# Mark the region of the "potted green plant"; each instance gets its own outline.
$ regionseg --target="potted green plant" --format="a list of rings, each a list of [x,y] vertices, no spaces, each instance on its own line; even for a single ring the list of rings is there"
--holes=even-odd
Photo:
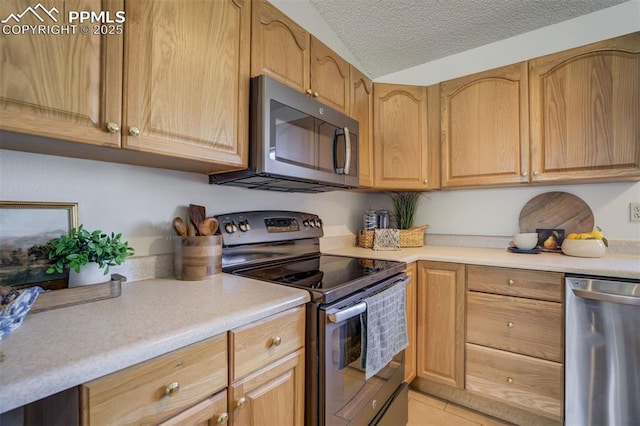
[[[421,194],[420,192],[393,192],[389,193],[392,203],[392,217],[395,221],[397,229],[408,229],[413,227],[417,203]]]
[[[127,241],[121,241],[122,234],[108,234],[98,230],[90,232],[81,226],[71,229],[68,235],[64,235],[50,241],[45,245],[51,265],[45,272],[50,273],[62,273],[65,269],[69,269],[69,287],[79,285],[90,284],[98,282],[108,273],[111,266],[122,264],[126,258],[134,254],[134,249],[128,245]]]

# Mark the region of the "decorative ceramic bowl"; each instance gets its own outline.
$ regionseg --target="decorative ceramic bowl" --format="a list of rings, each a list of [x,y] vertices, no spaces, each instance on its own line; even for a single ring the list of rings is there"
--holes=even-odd
[[[538,233],[518,233],[513,235],[513,242],[515,246],[519,249],[525,250],[529,250],[533,249],[537,246],[538,240]]]
[[[605,254],[606,248],[602,240],[594,239],[579,240],[565,239],[561,247],[563,254],[576,257],[587,257],[594,258],[603,256]]]

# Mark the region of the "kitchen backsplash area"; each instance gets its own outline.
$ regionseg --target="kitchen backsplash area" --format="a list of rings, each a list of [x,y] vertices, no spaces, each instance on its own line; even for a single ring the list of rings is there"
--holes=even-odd
[[[353,245],[358,231],[362,226],[364,212],[370,207],[375,209],[390,208],[390,199],[388,194],[338,191],[318,194],[299,194],[259,191],[209,185],[205,175],[4,150],[0,150],[0,199],[10,201],[40,201],[77,202],[79,206],[79,222],[89,228],[114,230],[121,233],[136,248],[136,256],[112,271],[126,275],[131,281],[172,274],[172,239],[175,234],[170,221],[177,216],[186,217],[187,206],[192,203],[202,205],[212,214],[240,211],[274,209],[304,211],[320,215],[324,223],[326,236],[323,247]],[[640,223],[629,222],[629,202],[640,201],[640,183],[589,184],[425,192],[419,199],[414,226],[429,224],[426,243],[430,245],[505,247],[513,233],[518,232],[518,218],[521,209],[533,196],[549,191],[563,191],[575,194],[584,200],[593,211],[596,225],[601,227],[612,244],[610,251],[640,254]]]

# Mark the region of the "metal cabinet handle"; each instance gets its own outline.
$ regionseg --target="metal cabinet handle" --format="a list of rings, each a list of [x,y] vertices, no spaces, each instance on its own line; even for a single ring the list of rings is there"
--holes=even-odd
[[[176,394],[179,391],[180,387],[179,383],[177,382],[173,382],[165,388],[165,395],[168,396],[172,396]]]
[[[280,345],[282,342],[282,340],[280,336],[277,336],[273,337],[271,342],[271,346],[275,347],[280,346]]]
[[[225,413],[220,414],[217,419],[217,424],[223,424],[228,422],[229,417],[228,413],[224,412]]]
[[[308,89],[304,92],[308,95],[311,96],[313,93],[314,92],[310,89]]]
[[[514,280],[510,279],[508,281],[508,285],[513,285],[515,283]]]
[[[512,383],[514,383],[514,379],[510,377],[507,377],[507,382],[511,384]]]
[[[320,95],[319,94],[318,92],[313,92],[313,95],[311,95],[315,98],[316,98]]]
[[[427,185],[428,183],[428,179],[424,179],[423,182],[424,185]]]
[[[141,130],[137,127],[130,127],[129,130],[130,135],[135,136],[139,136],[141,132]]]
[[[507,323],[507,327],[512,328],[514,327],[514,323],[510,321],[508,322]]]
[[[245,397],[242,397],[237,401],[236,406],[238,408],[244,408],[246,406],[246,402],[247,402]]]
[[[526,170],[522,172],[521,176],[524,178],[526,178],[528,176],[528,172]]]
[[[106,126],[107,131],[110,133],[115,133],[113,134],[120,132],[120,126],[116,123],[112,122],[108,122]]]

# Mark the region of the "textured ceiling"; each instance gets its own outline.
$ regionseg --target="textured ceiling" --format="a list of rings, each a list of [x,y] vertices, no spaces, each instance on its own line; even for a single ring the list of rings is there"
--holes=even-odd
[[[627,0],[309,0],[312,5],[326,21],[343,43],[373,78],[385,75],[547,26],[625,2]]]

